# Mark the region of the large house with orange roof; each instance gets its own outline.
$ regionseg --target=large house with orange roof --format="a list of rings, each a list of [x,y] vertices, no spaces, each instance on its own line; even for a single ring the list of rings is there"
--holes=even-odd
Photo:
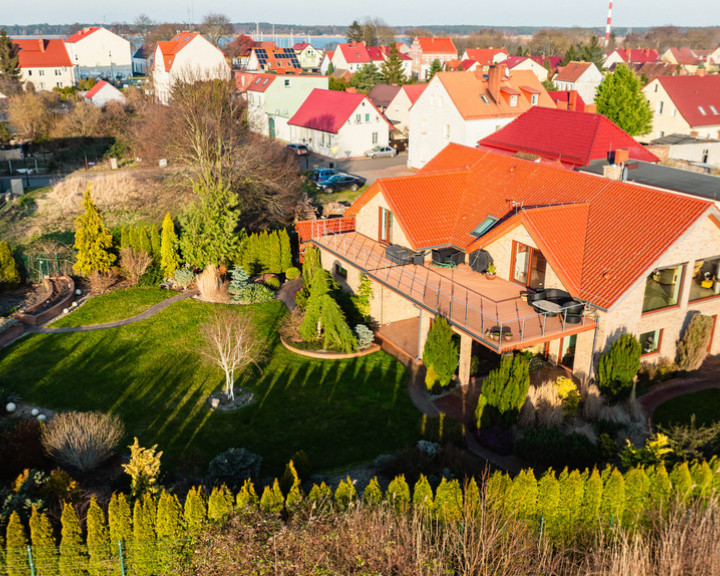
[[[553,79],[553,82],[557,87],[559,91],[577,91],[585,103],[594,104],[597,88],[603,80],[603,75],[593,63],[589,62],[584,62],[572,61],[565,66],[561,67]]]
[[[412,60],[412,73],[415,79],[423,80],[427,79],[432,62],[436,60],[443,64],[454,60],[458,60],[458,52],[451,38],[421,38],[419,37],[414,39],[408,54]]]
[[[125,79],[132,76],[132,55],[130,42],[126,39],[103,27],[85,27],[64,40],[65,44],[75,70],[76,79],[92,77],[97,78],[108,78],[113,80],[119,78]]]
[[[720,256],[720,212],[712,202],[588,175],[451,143],[416,175],[378,179],[350,208],[342,219],[301,222],[297,227],[302,240],[319,247],[323,265],[348,292],[357,290],[363,277],[371,279],[370,311],[381,337],[413,359],[420,358],[432,319],[442,314],[460,337],[459,382],[468,384],[473,350],[489,349],[499,353],[525,349],[567,369],[581,379],[593,378],[599,357],[622,333],[634,333],[641,341],[643,361],[675,358],[677,344],[693,314],[701,313],[717,319],[720,310]],[[720,353],[720,337],[715,329],[709,347],[710,353]],[[485,274],[493,262],[496,275]]]
[[[74,69],[65,45],[61,39],[50,39],[37,38],[33,39],[18,39],[12,41],[18,48],[18,65],[20,72],[20,80],[22,84],[30,83],[36,91],[51,90],[55,88],[64,88],[73,86],[75,82]]]
[[[156,47],[153,66],[153,76],[155,96],[160,103],[169,104],[173,85],[180,80],[189,82],[219,78],[224,79],[229,79],[231,74],[230,68],[222,52],[198,32],[180,32],[169,41],[159,41]]]
[[[453,143],[475,146],[479,140],[493,133],[533,106],[555,107],[555,103],[532,71],[519,71],[508,73],[505,63],[491,67],[486,75],[479,69],[473,72],[444,72],[436,74],[410,110],[408,158],[408,167],[421,168],[448,144]]]

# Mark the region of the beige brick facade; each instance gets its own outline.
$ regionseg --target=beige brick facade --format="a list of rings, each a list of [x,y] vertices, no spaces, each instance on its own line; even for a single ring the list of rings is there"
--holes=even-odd
[[[382,193],[378,193],[362,208],[355,218],[355,223],[356,231],[374,240],[379,241],[379,209],[383,208],[387,210],[391,210]],[[411,247],[397,219],[394,219],[393,223],[391,243],[407,247]]]

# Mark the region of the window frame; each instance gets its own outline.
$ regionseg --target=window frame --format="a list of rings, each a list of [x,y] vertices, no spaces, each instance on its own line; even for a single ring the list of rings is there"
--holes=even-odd
[[[638,340],[641,346],[641,358],[649,357],[655,355],[659,354],[661,349],[663,338],[664,332],[664,328],[656,328],[656,329],[647,331],[642,333],[638,335]],[[646,352],[643,349],[642,337],[648,334],[657,334],[657,340],[654,351]]]
[[[643,294],[643,309],[644,307],[644,302],[647,289],[647,283],[650,277],[657,272],[675,268],[680,268],[676,303],[647,311],[643,310],[641,314],[643,316],[669,310],[676,308],[679,308],[682,294],[684,289],[687,263],[682,263],[673,265],[665,266],[654,269],[645,277],[645,290]]]
[[[696,303],[715,299],[720,298],[720,293],[709,296],[705,296],[700,298],[693,299],[691,295],[692,289],[691,285],[688,297],[688,303]],[[699,262],[720,261],[720,256],[714,256],[712,257],[695,260],[692,263],[693,267]],[[714,283],[720,281],[720,272],[715,275]],[[694,282],[694,277],[690,277],[690,282]],[[719,271],[720,270],[720,266],[718,266]]]

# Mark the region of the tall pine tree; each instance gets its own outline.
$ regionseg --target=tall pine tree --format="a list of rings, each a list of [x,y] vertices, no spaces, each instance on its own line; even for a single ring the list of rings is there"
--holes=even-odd
[[[17,84],[19,89],[20,70],[19,65],[19,46],[13,42],[12,38],[8,37],[5,28],[0,31],[0,80],[8,80]],[[10,97],[10,94],[5,95]]]
[[[36,507],[33,506],[29,523],[33,558],[36,576],[56,576],[58,571],[58,559],[56,543],[51,523],[45,514],[37,511]]]
[[[73,268],[79,275],[88,276],[96,272],[102,273],[107,272],[115,261],[116,257],[109,251],[112,247],[112,234],[105,226],[101,213],[92,200],[90,188],[84,193],[84,213],[76,219],[75,242],[74,246],[77,251],[77,258]]]
[[[386,59],[381,63],[381,75],[383,83],[394,85],[402,85],[405,81],[403,63],[396,43],[392,43],[389,48]]]
[[[83,545],[81,529],[78,517],[72,504],[67,502],[63,506],[61,518],[61,539],[59,549],[60,554],[59,563],[59,576],[76,576],[85,572],[88,566],[88,560]]]
[[[89,574],[92,576],[102,576],[108,573],[107,568],[111,550],[110,545],[109,532],[105,520],[105,515],[102,509],[98,504],[94,496],[91,500],[87,515],[86,523],[87,529],[87,546],[89,558]]]

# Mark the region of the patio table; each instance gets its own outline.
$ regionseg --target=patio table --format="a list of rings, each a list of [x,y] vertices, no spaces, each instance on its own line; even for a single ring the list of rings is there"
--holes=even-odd
[[[535,309],[541,312],[544,312],[549,314],[556,315],[563,309],[559,304],[546,300],[542,299],[540,300],[535,300],[532,304]]]

